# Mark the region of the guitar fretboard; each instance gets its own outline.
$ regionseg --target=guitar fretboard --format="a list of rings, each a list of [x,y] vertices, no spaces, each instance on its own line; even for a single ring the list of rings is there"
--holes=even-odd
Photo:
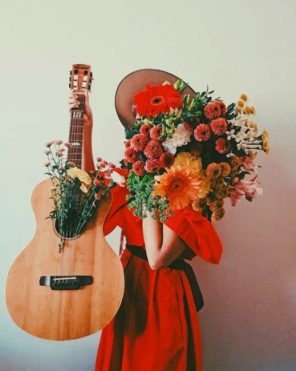
[[[69,136],[69,142],[71,146],[68,151],[68,159],[67,157],[68,162],[73,162],[77,167],[81,168],[82,160],[83,135],[83,125],[84,103],[84,95],[80,95],[79,99],[81,103],[78,109],[71,109],[71,116]]]

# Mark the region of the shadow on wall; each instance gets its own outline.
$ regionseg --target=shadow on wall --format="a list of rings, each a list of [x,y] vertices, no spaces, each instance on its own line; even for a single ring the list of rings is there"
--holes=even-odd
[[[257,162],[264,167],[258,171],[264,193],[262,197],[256,199],[251,203],[243,201],[233,208],[229,203],[225,217],[214,225],[223,242],[224,250],[219,266],[206,263],[200,259],[194,259],[194,267],[204,295],[205,305],[200,314],[204,351],[204,371],[249,371],[253,370],[280,371],[296,370],[296,266],[296,245],[293,214],[296,206],[295,198],[291,197],[295,188],[290,170],[284,167],[283,163],[290,164],[287,156],[287,162],[279,159],[275,148],[268,156],[260,155]],[[282,183],[286,188],[281,191]]]

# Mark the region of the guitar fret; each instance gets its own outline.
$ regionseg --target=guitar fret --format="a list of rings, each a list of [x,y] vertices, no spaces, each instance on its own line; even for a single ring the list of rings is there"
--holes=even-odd
[[[68,156],[67,160],[70,162],[74,162],[76,166],[81,167],[82,161],[82,156],[83,134],[83,116],[84,112],[80,109],[73,109],[71,112],[71,116],[69,136],[69,142],[72,146],[68,149]],[[81,98],[84,99],[84,97]],[[84,104],[81,105],[84,106]]]

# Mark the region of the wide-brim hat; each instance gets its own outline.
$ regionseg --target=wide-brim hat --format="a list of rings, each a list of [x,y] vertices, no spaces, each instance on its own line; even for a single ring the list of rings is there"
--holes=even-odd
[[[130,73],[123,78],[120,82],[117,88],[115,96],[115,108],[118,116],[120,120],[124,127],[128,127],[135,120],[135,116],[133,108],[134,104],[133,99],[134,95],[139,92],[145,90],[146,85],[157,85],[161,84],[166,81],[172,84],[181,79],[172,74],[162,70],[154,69],[141,69]],[[189,86],[187,86],[183,93],[195,95],[195,91]]]

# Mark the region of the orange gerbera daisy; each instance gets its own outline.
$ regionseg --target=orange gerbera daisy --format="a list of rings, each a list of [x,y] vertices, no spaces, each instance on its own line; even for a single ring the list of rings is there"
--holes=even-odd
[[[164,174],[159,176],[155,176],[156,183],[154,185],[154,189],[153,194],[168,198],[170,204],[170,208],[173,210],[181,209],[187,207],[196,197],[199,189],[200,183],[199,176],[196,171],[190,168],[180,165],[170,167]]]

